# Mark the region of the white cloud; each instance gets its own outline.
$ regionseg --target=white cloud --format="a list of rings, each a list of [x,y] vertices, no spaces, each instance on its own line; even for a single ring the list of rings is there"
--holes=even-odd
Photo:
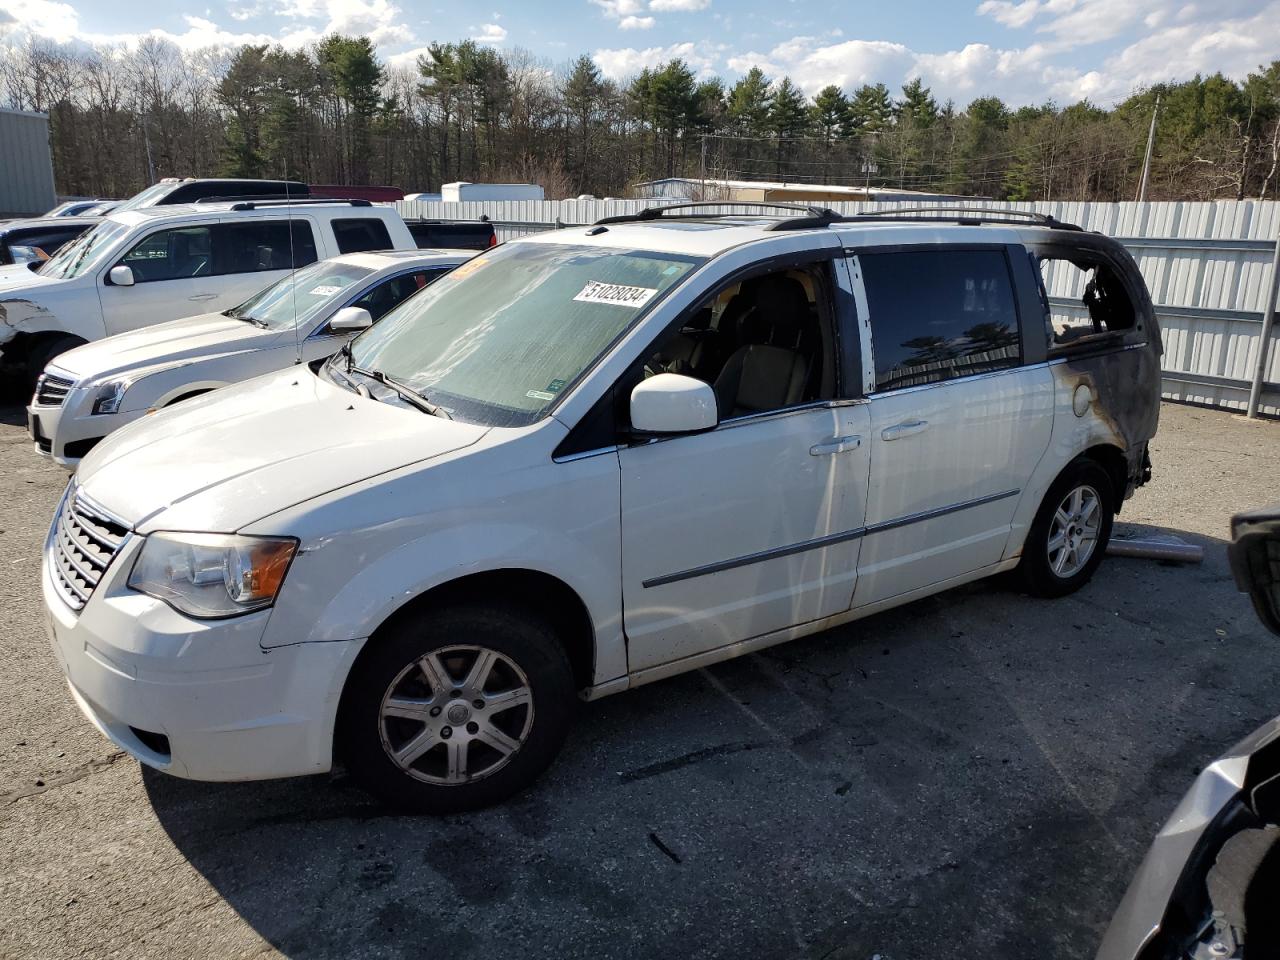
[[[6,30],[19,30],[59,42],[66,42],[76,38],[79,33],[79,19],[77,11],[70,5],[52,0],[0,0],[0,13],[7,14]]]
[[[649,9],[658,12],[691,12],[705,10],[710,4],[712,0],[650,0]]]
[[[977,14],[991,16],[1003,25],[1013,28],[1020,28],[1026,26],[1034,17],[1041,7],[1040,0],[1023,0],[1015,3],[1008,0],[984,0],[977,9]]]
[[[626,30],[646,30],[652,28],[656,22],[654,17],[640,17],[632,15],[623,18],[619,23],[619,29]]]
[[[643,0],[589,0],[592,4],[601,8],[607,18],[617,20],[630,16],[636,16],[642,14],[646,8]]]
[[[472,36],[471,39],[478,43],[498,45],[502,44],[505,40],[508,34],[507,30],[501,26],[495,23],[487,23],[482,25],[478,34]]]
[[[1065,104],[1085,98],[1104,103],[1127,96],[1142,86],[1220,71],[1238,80],[1280,51],[1280,0],[1219,0],[1215,8],[1171,0],[1130,0],[1121,12],[1112,0],[985,0],[976,11],[1008,25],[1034,28],[1040,40],[1008,49],[980,42],[935,52],[918,51],[900,43],[872,40],[831,41],[829,37],[795,36],[764,52],[750,50],[726,56],[727,68],[740,74],[757,65],[775,80],[786,74],[811,95],[832,82],[849,91],[864,83],[885,82],[893,91],[912,77],[920,77],[940,100],[953,97],[962,108],[974,96],[996,95],[1015,106],[1052,99]],[[1085,42],[1127,33],[1131,40],[1100,62],[1070,50]],[[1071,37],[1069,33],[1085,19],[1107,20]]]
[[[722,47],[705,43],[682,42],[663,47],[658,46],[647,48],[598,49],[592,55],[592,59],[606,77],[616,80],[624,80],[637,74],[647,67],[654,68],[677,58],[681,59],[700,76],[706,76],[714,72]]]
[[[766,54],[752,52],[731,57],[726,61],[729,67],[742,74],[755,65],[776,79],[785,74],[811,95],[831,83],[849,90],[865,83],[877,82],[889,77],[906,77],[915,60],[915,55],[904,45],[887,41],[853,40],[824,45],[817,37],[798,36],[779,44]]]

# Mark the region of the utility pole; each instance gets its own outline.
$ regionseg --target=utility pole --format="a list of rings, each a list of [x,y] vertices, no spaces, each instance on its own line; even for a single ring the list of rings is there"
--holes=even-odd
[[[706,190],[706,165],[707,143],[707,134],[704,132],[701,136],[701,152],[700,169],[701,185],[700,200],[704,201],[707,199]]]
[[[1136,198],[1138,202],[1144,202],[1146,197],[1154,139],[1156,131],[1157,119],[1160,102],[1160,94],[1158,93],[1154,105],[1138,193]]]

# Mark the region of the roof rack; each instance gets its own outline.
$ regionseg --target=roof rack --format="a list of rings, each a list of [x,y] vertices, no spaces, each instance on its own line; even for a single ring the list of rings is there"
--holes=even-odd
[[[939,207],[910,207],[874,211],[849,215],[840,215],[828,209],[809,217],[778,221],[765,229],[776,231],[803,229],[841,223],[914,221],[918,222],[941,221],[966,225],[975,225],[999,223],[1020,225],[1029,223],[1053,229],[1082,231],[1081,226],[1057,220],[1054,216],[1029,211],[937,206]]]
[[[372,207],[370,200],[355,198],[346,199],[334,198],[267,199],[257,198],[252,200],[234,203],[230,209],[234,211],[249,211],[264,207],[328,204],[343,204],[355,207]]]
[[[610,216],[597,220],[594,225],[604,225],[620,223],[653,221],[664,218],[668,211],[701,208],[743,207],[786,210],[805,214],[809,217],[816,217],[825,213],[839,217],[832,211],[817,207],[797,204],[751,201],[711,201],[709,202],[685,202],[653,207],[647,207],[635,213]],[[735,211],[728,211],[720,216],[748,215]]]
[[[366,207],[372,205],[370,201],[363,199],[319,198],[306,195],[295,197],[284,195],[243,195],[241,196],[216,196],[199,198],[192,202],[196,205],[232,203],[232,210],[251,210],[261,207],[307,204],[343,204]]]

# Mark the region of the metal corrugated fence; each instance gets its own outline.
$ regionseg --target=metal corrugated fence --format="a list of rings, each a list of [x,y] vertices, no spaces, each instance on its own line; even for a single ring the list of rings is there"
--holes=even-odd
[[[1032,211],[1112,236],[1124,243],[1137,262],[1151,293],[1163,334],[1164,397],[1244,411],[1255,372],[1268,298],[1276,296],[1272,265],[1280,223],[1280,201],[1104,203],[1084,202],[1038,203],[1001,203],[982,201],[962,204],[972,209]],[[494,221],[500,240],[561,226],[586,225],[606,216],[637,212],[662,200],[559,201],[407,202],[396,204],[404,216],[451,220],[475,219],[483,215]],[[1259,412],[1280,416],[1280,355],[1273,330]],[[845,202],[823,204],[845,214],[902,207],[893,203]],[[750,207],[731,208],[746,213]]]
[[[53,207],[56,201],[49,138],[49,119],[47,114],[0,109],[0,211],[0,215],[30,215],[43,213]]]

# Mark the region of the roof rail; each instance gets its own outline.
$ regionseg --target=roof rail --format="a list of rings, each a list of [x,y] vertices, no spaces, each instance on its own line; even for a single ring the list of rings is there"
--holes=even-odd
[[[990,223],[1019,224],[1029,223],[1053,229],[1082,231],[1081,226],[1057,220],[1054,216],[1030,211],[938,206],[934,207],[914,207],[880,210],[837,217],[837,222],[846,223],[869,222],[892,222],[900,220],[924,221],[938,220],[968,225],[977,225]],[[788,227],[785,221],[772,225],[769,229],[796,229],[817,224],[800,224]]]
[[[310,193],[293,195],[284,193],[277,194],[214,195],[197,198],[188,202],[192,204],[226,203],[244,201],[261,201],[276,200],[297,202],[301,200],[311,199]]]
[[[786,210],[805,214],[809,217],[817,217],[826,214],[837,216],[834,212],[818,207],[798,204],[752,201],[710,201],[706,202],[686,202],[653,207],[647,207],[635,213],[610,216],[597,220],[594,225],[602,225],[631,222],[643,222],[665,218],[668,211],[701,208],[743,207]],[[732,210],[718,215],[723,216],[751,215]]]
[[[257,199],[234,203],[230,209],[234,211],[249,211],[264,207],[271,207],[324,204],[343,204],[355,207],[372,207],[370,200],[355,198],[346,199],[332,198],[267,199]]]

